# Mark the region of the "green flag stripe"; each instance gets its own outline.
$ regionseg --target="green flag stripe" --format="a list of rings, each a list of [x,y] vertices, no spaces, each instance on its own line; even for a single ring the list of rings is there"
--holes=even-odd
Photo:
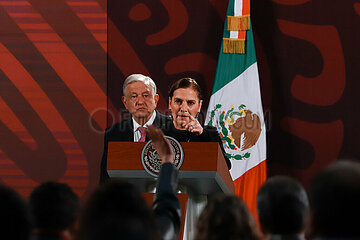
[[[234,0],[229,0],[227,12],[226,14],[228,15],[225,17],[225,22],[223,32],[223,37],[228,38],[230,37],[230,31],[227,30],[227,26],[228,22],[227,16],[234,16]],[[222,52],[222,43],[221,45],[221,54]]]
[[[252,27],[250,24],[250,29],[247,31],[245,45],[245,54],[228,54],[223,53],[223,42],[221,45],[215,76],[212,93],[213,94],[219,90],[246,70],[250,66],[256,62],[256,56],[253,35],[252,31]],[[230,31],[227,31],[227,17],[225,20],[224,30],[223,37],[230,37]],[[230,1],[227,13],[233,15],[234,11],[233,1]]]

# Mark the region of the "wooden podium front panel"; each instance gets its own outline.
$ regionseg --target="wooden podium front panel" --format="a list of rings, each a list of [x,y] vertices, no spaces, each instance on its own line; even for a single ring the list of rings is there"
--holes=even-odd
[[[189,142],[180,142],[181,145],[184,151],[184,158],[183,163],[180,169],[182,171],[216,171],[218,167],[217,163],[219,155],[218,154],[219,148],[218,143],[212,142],[199,142],[195,143]],[[144,142],[109,142],[108,145],[109,152],[108,153],[108,161],[107,170],[144,170],[141,162],[141,154],[142,150],[146,143]]]
[[[184,162],[180,169],[179,178],[179,184],[183,185],[188,193],[192,192],[194,194],[213,194],[219,192],[230,193],[234,193],[235,191],[234,185],[221,149],[218,142],[182,142],[181,144],[184,150]]]
[[[141,156],[142,150],[146,143],[147,142],[108,142],[108,153],[107,170],[144,170],[141,162]]]
[[[211,194],[219,192],[230,193],[234,193],[234,185],[218,142],[180,142],[184,152],[184,157],[182,165],[179,170],[179,185],[182,191],[195,195],[199,194],[202,195]],[[107,170],[111,178],[123,178],[137,186],[141,192],[148,192],[155,188],[156,179],[146,172],[141,161],[141,156],[142,150],[146,143],[122,142],[108,142],[108,153]]]
[[[217,142],[180,142],[184,150],[184,160],[182,165],[180,169],[182,171],[217,171],[218,149],[219,147]]]

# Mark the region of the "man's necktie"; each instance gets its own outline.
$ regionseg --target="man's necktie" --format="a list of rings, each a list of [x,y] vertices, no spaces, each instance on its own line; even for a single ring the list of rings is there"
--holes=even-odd
[[[140,126],[139,128],[138,126],[138,129],[141,135],[139,141],[140,142],[145,142],[146,135],[145,131],[146,127],[144,127]]]

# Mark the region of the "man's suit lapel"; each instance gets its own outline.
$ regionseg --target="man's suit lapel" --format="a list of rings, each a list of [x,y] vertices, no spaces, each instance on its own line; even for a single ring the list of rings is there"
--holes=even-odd
[[[162,129],[162,125],[164,121],[164,116],[160,113],[157,111],[156,112],[156,116],[153,122],[153,125],[161,129]],[[146,135],[146,137],[145,141],[149,141],[150,140]]]
[[[124,135],[128,138],[127,141],[134,141],[134,132],[133,127],[134,129],[132,118],[130,118],[129,120],[128,118],[127,124],[127,128],[126,126],[127,133]]]
[[[159,127],[159,122],[160,122],[159,118],[159,114],[160,113],[156,112],[156,115],[152,125],[157,126],[155,127]],[[150,140],[146,134],[145,142],[151,141]]]
[[[156,116],[154,120],[153,125],[157,127],[160,127],[161,122],[160,117],[161,119],[161,115],[157,110],[156,112]]]
[[[113,138],[110,140],[116,141],[133,142],[134,140],[134,135],[132,119],[130,118],[131,119],[126,118],[128,119],[124,119],[113,127],[117,128],[112,131],[113,133],[111,138]]]

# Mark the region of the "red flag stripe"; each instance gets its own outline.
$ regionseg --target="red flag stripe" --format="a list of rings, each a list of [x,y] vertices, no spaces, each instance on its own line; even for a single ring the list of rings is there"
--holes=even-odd
[[[257,220],[256,197],[259,188],[266,180],[267,175],[266,164],[266,159],[256,166],[252,168],[246,172],[240,177],[234,181],[235,189],[235,195],[236,195],[243,199],[254,216]]]

